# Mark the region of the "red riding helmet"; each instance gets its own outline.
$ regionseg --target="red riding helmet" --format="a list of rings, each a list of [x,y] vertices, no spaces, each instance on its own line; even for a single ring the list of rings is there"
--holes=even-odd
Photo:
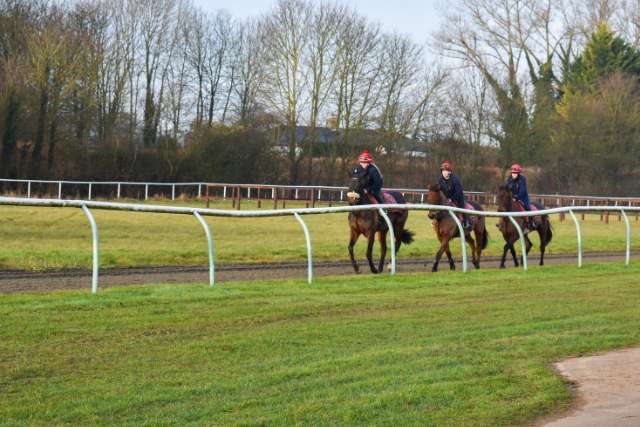
[[[452,167],[448,161],[445,162],[445,163],[441,165],[440,171],[447,170],[451,172],[452,172]]]
[[[372,162],[372,158],[367,149],[359,157],[359,162],[362,163],[370,163]]]
[[[510,172],[512,173],[516,173],[520,174],[521,172],[521,167],[519,165],[515,164],[512,167],[511,165]]]

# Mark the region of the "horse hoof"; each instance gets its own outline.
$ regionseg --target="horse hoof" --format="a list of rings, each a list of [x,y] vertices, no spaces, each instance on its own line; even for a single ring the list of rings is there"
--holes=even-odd
[[[361,274],[362,272],[361,268],[359,266],[355,271],[356,274]]]
[[[501,270],[506,269],[505,265],[500,265],[499,269]]]
[[[450,268],[450,270],[455,271],[456,269],[455,265],[451,265]]]
[[[371,270],[372,274],[378,274],[378,272],[375,268]]]
[[[474,264],[475,268],[476,269],[480,269],[480,267],[479,262]]]

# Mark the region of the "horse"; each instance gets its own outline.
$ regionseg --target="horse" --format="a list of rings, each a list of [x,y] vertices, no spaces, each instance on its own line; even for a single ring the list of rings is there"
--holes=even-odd
[[[459,236],[459,229],[455,220],[451,217],[451,213],[447,211],[439,211],[429,210],[428,217],[433,220],[432,224],[441,245],[432,268],[432,272],[436,272],[443,252],[446,252],[451,270],[455,270],[455,265],[449,247],[449,242],[454,238]],[[470,245],[473,256],[473,264],[476,269],[480,269],[480,260],[481,254],[488,244],[489,236],[485,224],[485,218],[479,215],[477,223],[473,224],[471,230],[465,232],[465,240]],[[427,199],[429,205],[441,205],[448,206],[449,202],[440,185],[438,184],[433,186],[428,185],[429,192]],[[483,211],[482,207],[474,201],[468,201],[476,210]],[[475,242],[471,235],[471,231],[474,231],[475,237]]]
[[[350,212],[348,218],[350,229],[350,240],[348,248],[354,270],[358,275],[363,271],[359,268],[354,258],[353,248],[361,234],[366,236],[368,245],[366,256],[372,273],[382,272],[386,255],[387,248],[386,237],[389,230],[387,223],[376,211]],[[414,233],[404,229],[408,216],[408,211],[389,211],[388,216],[395,232],[395,253],[397,254],[402,243],[407,244],[413,243]],[[348,196],[350,206],[356,206],[369,205],[373,203],[365,192],[363,182],[364,173],[350,175]],[[377,231],[381,248],[381,257],[378,270],[374,266],[372,258],[372,249]],[[405,204],[406,200],[401,193],[391,190],[382,192],[392,196],[397,204]],[[388,271],[392,270],[389,262]],[[379,206],[384,208],[384,204]]]
[[[507,218],[500,218],[498,224],[501,231],[506,242],[500,266],[499,269],[505,269],[505,262],[508,249],[510,250],[516,267],[520,267],[516,255],[514,244],[520,237],[515,225]],[[544,215],[541,222],[536,228],[540,238],[540,247],[541,253],[540,266],[544,266],[544,255],[546,246],[551,242],[553,235],[552,228],[548,216]],[[499,186],[499,190],[497,198],[498,204],[498,212],[518,212],[518,209],[511,193],[511,185],[507,186]],[[523,233],[528,233],[527,229],[525,229],[526,217],[513,217],[523,231]],[[533,245],[527,234],[524,234],[526,248],[526,253],[529,254],[530,250]],[[533,201],[529,204],[540,210],[545,208],[538,203]],[[530,214],[535,217],[535,211]],[[520,261],[523,262],[522,256]]]

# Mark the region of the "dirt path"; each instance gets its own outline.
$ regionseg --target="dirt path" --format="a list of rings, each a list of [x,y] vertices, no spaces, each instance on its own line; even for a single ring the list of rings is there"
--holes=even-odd
[[[598,356],[573,358],[554,364],[560,374],[573,381],[578,386],[573,389],[573,393],[577,400],[575,407],[569,411],[535,425],[547,427],[600,427],[604,426],[629,427],[640,427],[640,348],[618,351]]]
[[[208,282],[208,266],[176,266],[117,268],[104,269],[100,271],[99,288],[119,286],[161,283],[171,283],[180,284]],[[38,273],[12,270],[0,271],[0,292],[5,294],[35,291],[44,291],[68,289],[75,290],[91,288],[91,270],[80,270]],[[292,278],[302,279],[307,277],[307,262],[252,264],[216,264],[216,283]],[[349,261],[319,261],[314,263],[314,277],[353,275],[353,270]],[[434,258],[400,258],[397,262],[397,272],[430,272]],[[583,262],[588,263],[620,261],[625,259],[625,252],[599,252],[583,254]],[[577,254],[554,254],[545,256],[545,265],[577,264]],[[498,269],[500,257],[493,257],[483,257],[481,267],[487,269]],[[371,274],[365,260],[358,260],[364,274]],[[539,265],[539,255],[534,255],[529,258],[529,265]],[[445,260],[440,262],[440,269],[448,269],[448,264]],[[632,259],[640,258],[640,250],[631,253]],[[462,259],[455,259],[457,268],[462,269]],[[512,259],[508,258],[506,268],[513,268]],[[469,269],[473,268],[469,257]]]

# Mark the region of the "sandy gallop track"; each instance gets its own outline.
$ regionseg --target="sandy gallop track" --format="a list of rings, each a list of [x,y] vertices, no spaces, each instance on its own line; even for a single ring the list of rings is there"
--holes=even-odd
[[[571,380],[574,385],[573,392],[576,402],[575,408],[548,421],[544,421],[535,425],[547,427],[601,427],[605,426],[634,427],[640,426],[640,348],[622,350],[602,355],[569,359],[555,364],[556,368],[561,375]]]
[[[172,283],[179,284],[208,282],[208,266],[170,266],[102,269],[100,273],[100,288],[120,286],[162,283]],[[5,294],[34,291],[44,291],[68,289],[91,289],[91,270],[79,270],[37,273],[23,271],[5,270],[0,272],[0,292]],[[292,262],[291,263],[247,264],[216,264],[216,283],[292,278],[302,279],[307,277],[307,262]],[[353,270],[349,261],[319,261],[314,264],[314,277],[353,275]],[[430,272],[434,258],[400,258],[397,263],[397,272]],[[583,262],[587,263],[620,261],[624,260],[625,252],[598,252],[583,254]],[[577,254],[554,254],[545,256],[545,265],[577,264]],[[499,257],[483,257],[481,267],[488,269],[497,269],[499,265]],[[371,274],[365,260],[358,260],[364,274]],[[539,265],[539,255],[534,255],[529,258],[529,265]],[[440,264],[440,269],[448,269],[448,263],[444,259]],[[513,261],[508,257],[506,266],[513,269]],[[640,258],[640,251],[632,252],[632,258]],[[462,269],[461,259],[456,259],[457,268]],[[472,269],[471,260],[469,256],[469,268]]]

